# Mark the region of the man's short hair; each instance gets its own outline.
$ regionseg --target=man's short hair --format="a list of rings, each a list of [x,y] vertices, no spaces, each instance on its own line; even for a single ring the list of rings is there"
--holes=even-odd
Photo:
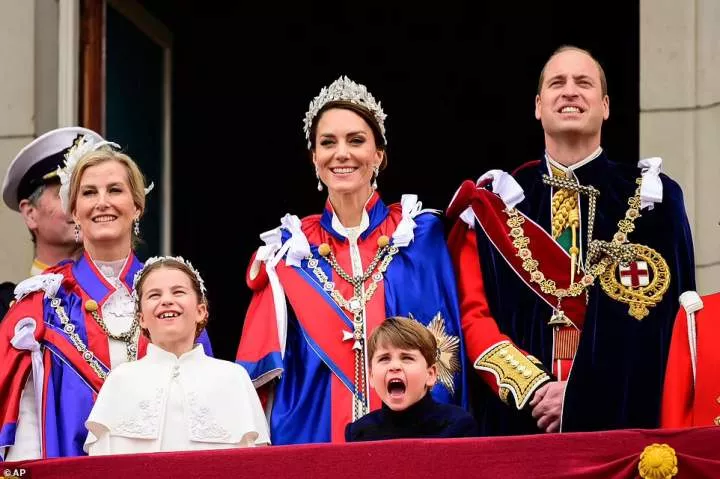
[[[396,316],[387,319],[373,331],[369,338],[367,347],[370,363],[376,351],[379,347],[386,346],[390,346],[401,349],[410,350],[419,350],[422,355],[426,360],[428,367],[436,363],[437,357],[437,343],[434,336],[424,325],[413,319],[404,317]]]
[[[607,82],[605,73],[603,67],[595,57],[587,50],[571,45],[563,45],[555,50],[545,63],[541,71],[539,78],[537,92],[538,96],[540,94],[542,89],[546,68],[551,59],[555,56],[566,51],[577,51],[588,55],[594,62],[598,68],[601,85],[602,94],[603,96],[607,95]]]

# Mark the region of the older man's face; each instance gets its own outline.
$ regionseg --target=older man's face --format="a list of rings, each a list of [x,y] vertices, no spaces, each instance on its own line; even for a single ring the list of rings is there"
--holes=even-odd
[[[74,225],[71,217],[64,212],[59,196],[59,184],[50,184],[45,186],[44,190],[34,205],[24,200],[21,204],[21,208],[27,226],[36,236],[38,242],[59,246],[67,246],[75,243],[74,232]]]

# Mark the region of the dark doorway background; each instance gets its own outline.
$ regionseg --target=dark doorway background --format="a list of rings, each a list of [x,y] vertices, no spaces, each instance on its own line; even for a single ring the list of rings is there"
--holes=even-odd
[[[384,1],[342,2],[214,2],[147,0],[140,2],[173,31],[173,253],[190,258],[206,278],[211,306],[209,332],[218,357],[233,360],[250,294],[244,279],[248,258],[260,244],[259,233],[276,227],[286,211],[301,216],[319,212],[323,204],[305,147],[301,121],[312,97],[343,73],[367,86],[388,113],[389,167],[378,180],[385,202],[398,201],[402,193],[417,193],[426,207],[444,209],[462,179],[475,178],[489,168],[509,169],[543,155],[542,131],[533,114],[538,75],[549,54],[566,42],[591,50],[607,70],[612,114],[603,131],[603,146],[615,161],[637,162],[639,147],[639,2],[584,3],[575,1],[517,2],[454,1],[434,2],[434,7],[419,3]]]

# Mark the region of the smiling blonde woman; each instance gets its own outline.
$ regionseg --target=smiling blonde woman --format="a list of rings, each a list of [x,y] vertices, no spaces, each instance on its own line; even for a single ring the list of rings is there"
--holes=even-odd
[[[13,460],[84,455],[83,442],[87,432],[85,423],[97,394],[111,369],[144,356],[148,341],[141,333],[135,313],[135,302],[131,296],[133,276],[143,266],[133,252],[133,243],[138,239],[140,219],[145,209],[146,186],[144,178],[136,163],[116,145],[93,136],[86,135],[78,138],[65,157],[64,166],[58,172],[61,184],[59,194],[64,210],[73,219],[75,241],[82,244],[84,254],[76,261],[66,261],[20,283],[15,290],[16,302],[0,326],[0,445],[10,445],[4,459]],[[210,351],[207,335],[203,335],[206,351]]]

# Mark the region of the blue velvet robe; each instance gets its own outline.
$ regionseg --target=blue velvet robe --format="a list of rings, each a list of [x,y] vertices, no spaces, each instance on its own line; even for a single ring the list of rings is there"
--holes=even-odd
[[[653,210],[643,209],[635,222],[636,230],[628,235],[629,242],[645,245],[658,251],[667,262],[671,273],[670,285],[661,302],[651,308],[648,316],[639,321],[628,314],[628,305],[612,299],[602,290],[598,281],[589,291],[589,300],[579,345],[567,385],[563,410],[562,431],[586,431],[629,428],[654,428],[658,426],[663,380],[674,319],[679,306],[678,298],[683,291],[695,289],[693,245],[681,189],[678,184],[662,173],[663,199]],[[501,331],[509,335],[518,347],[538,358],[549,371],[552,363],[553,341],[552,327],[546,325],[554,311],[521,281],[478,227],[476,231],[487,297],[491,311]],[[628,199],[634,195],[641,170],[635,166],[611,162],[604,153],[574,171],[582,185],[594,185],[599,191],[593,238],[610,241],[618,228],[617,223],[628,209]],[[484,385],[475,385],[480,391],[473,404],[483,433],[493,435],[519,434],[539,432],[528,408],[520,412],[505,405]],[[525,199],[516,208],[551,232],[551,187],[542,182],[542,175],[549,173],[546,159],[521,167],[514,176],[525,191]],[[588,205],[587,196],[581,195],[582,251],[586,251]]]
[[[63,282],[55,295],[68,316],[69,326],[64,326],[51,301],[41,289],[32,293],[17,302],[0,325],[0,448],[14,445],[18,419],[20,398],[32,368],[29,351],[16,349],[11,343],[18,322],[30,318],[35,321],[34,335],[40,346],[44,361],[42,429],[42,458],[48,458],[86,455],[82,447],[88,433],[85,423],[103,381],[89,365],[91,361],[105,374],[110,373],[110,360],[107,337],[84,306],[89,299],[96,301],[100,308],[114,290],[94,265],[87,253],[75,262],[65,260],[44,273],[63,275]],[[134,276],[142,267],[142,263],[132,254],[119,277],[130,292]],[[93,353],[88,360],[79,352],[68,331],[76,333],[83,345]],[[203,345],[208,356],[213,356],[207,332],[203,331],[198,340]],[[138,346],[138,357],[144,356],[147,340],[141,336]]]
[[[280,280],[284,288],[284,298],[275,298],[268,281],[257,287],[258,280],[247,280],[255,291],[245,322],[236,360],[248,371],[256,386],[266,384],[271,377],[274,390],[269,424],[272,442],[276,445],[323,442],[343,442],[345,425],[352,421],[350,395],[354,390],[353,372],[342,366],[353,361],[352,342],[343,341],[342,329],[352,330],[351,319],[333,300],[315,277],[306,259],[300,266],[287,266],[284,258],[278,266]],[[444,237],[441,219],[429,212],[415,216],[414,240],[407,246],[401,248],[387,268],[378,291],[367,304],[367,334],[387,317],[411,315],[426,326],[437,317],[442,319],[447,334],[458,339],[458,370],[453,373],[454,392],[439,381],[430,392],[437,401],[465,407],[467,403],[465,350],[462,342],[454,274]],[[386,206],[376,192],[366,205],[369,225],[357,243],[366,266],[376,253],[378,235],[392,236],[401,220],[400,204]],[[319,258],[318,245],[329,243],[346,271],[351,271],[348,240],[332,228],[333,213],[329,203],[322,215],[306,217],[302,225],[314,257]],[[285,354],[280,353],[276,299],[287,303],[287,333]],[[352,287],[335,273],[326,261],[319,262],[328,278],[332,278],[346,298],[351,296]],[[374,391],[370,389],[370,410],[376,410],[382,404]],[[283,229],[281,242],[286,243],[291,235]]]

